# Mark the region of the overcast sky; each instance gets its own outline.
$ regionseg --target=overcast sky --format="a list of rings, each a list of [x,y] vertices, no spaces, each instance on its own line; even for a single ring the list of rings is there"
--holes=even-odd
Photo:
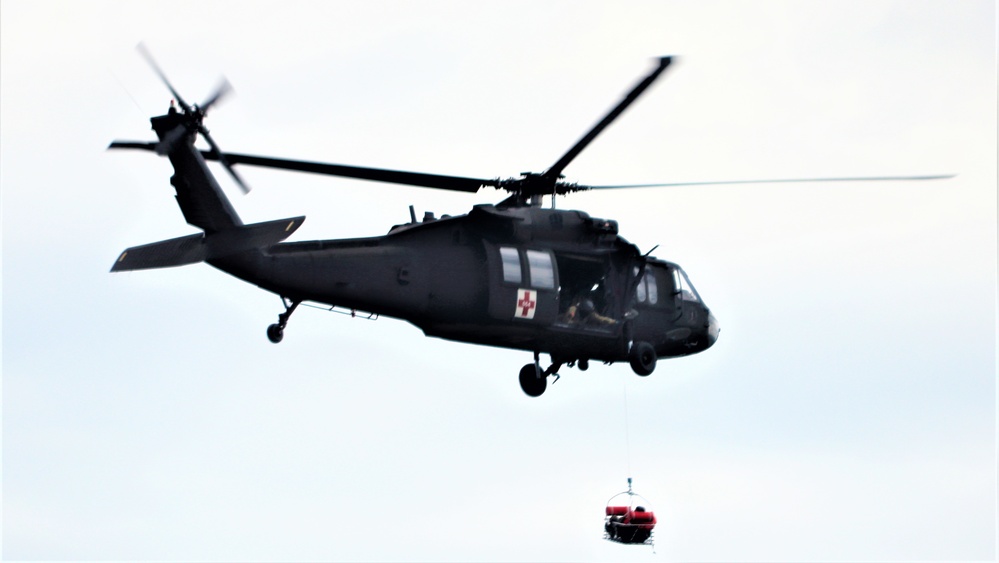
[[[883,561],[996,559],[996,5],[991,1],[533,2],[3,2],[0,22],[0,187],[3,228],[3,555],[4,559],[307,560]],[[568,181],[603,184],[826,176],[958,173],[945,181],[697,187],[576,194],[557,203],[619,221],[622,237],[682,266],[722,326],[719,343],[697,356],[661,361],[654,375],[640,379],[624,364],[569,371],[539,399],[523,395],[516,376],[531,354],[428,339],[406,322],[385,318],[371,322],[304,308],[295,313],[279,346],[269,343],[264,330],[283,310],[279,298],[203,265],[111,275],[107,271],[123,248],[192,233],[173,200],[169,163],[150,153],[104,151],[112,139],[153,140],[148,118],[166,111],[171,96],[134,49],[142,40],[189,103],[206,99],[224,74],[236,90],[205,122],[224,150],[487,178],[547,169],[664,54],[680,57],[645,95],[565,170]],[[497,191],[463,194],[243,168],[252,192],[244,197],[220,170],[219,178],[245,222],[308,215],[293,241],[377,235],[408,219],[408,207],[455,215],[504,196]],[[659,516],[655,551],[602,540],[603,507],[630,475]]]

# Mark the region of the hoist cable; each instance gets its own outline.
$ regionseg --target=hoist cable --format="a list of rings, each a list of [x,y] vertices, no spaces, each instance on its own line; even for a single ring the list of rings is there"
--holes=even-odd
[[[623,384],[624,398],[625,424],[626,448],[626,458],[628,471],[629,489],[630,492],[631,470],[630,441],[630,426],[627,395],[627,384]]]

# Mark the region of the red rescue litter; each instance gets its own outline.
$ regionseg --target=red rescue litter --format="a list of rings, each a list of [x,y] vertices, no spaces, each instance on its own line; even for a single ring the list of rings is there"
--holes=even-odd
[[[642,497],[632,491],[631,478],[628,478],[628,490],[615,495],[609,500],[605,509],[605,539],[626,544],[652,544],[653,531],[657,521],[649,503]]]

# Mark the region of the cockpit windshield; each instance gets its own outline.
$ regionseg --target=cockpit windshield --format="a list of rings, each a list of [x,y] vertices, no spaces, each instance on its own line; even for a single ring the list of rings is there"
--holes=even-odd
[[[681,297],[684,301],[697,302],[701,301],[700,297],[693,285],[690,281],[686,274],[678,265],[671,269],[674,280],[674,285]]]

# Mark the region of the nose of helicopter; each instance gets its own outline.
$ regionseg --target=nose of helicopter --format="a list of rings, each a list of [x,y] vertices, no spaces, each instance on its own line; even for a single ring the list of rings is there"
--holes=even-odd
[[[708,312],[708,319],[707,336],[708,342],[707,347],[709,348],[717,341],[720,331],[719,323],[712,313]]]

